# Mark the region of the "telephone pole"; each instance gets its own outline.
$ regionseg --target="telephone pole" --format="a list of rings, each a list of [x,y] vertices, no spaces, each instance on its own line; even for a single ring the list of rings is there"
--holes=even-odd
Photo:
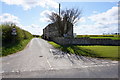
[[[60,15],[60,8],[61,6],[59,2],[59,17]]]

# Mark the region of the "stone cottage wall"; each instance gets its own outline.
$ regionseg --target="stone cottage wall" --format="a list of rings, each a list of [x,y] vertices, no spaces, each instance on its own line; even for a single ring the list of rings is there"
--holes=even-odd
[[[60,35],[56,26],[54,23],[52,23],[48,25],[43,29],[43,38],[49,40],[50,40],[55,37],[59,37]],[[73,25],[70,25],[70,29],[67,34],[67,36],[72,37],[73,37]]]

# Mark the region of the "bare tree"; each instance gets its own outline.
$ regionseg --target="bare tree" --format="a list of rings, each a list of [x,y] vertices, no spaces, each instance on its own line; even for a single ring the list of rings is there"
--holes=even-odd
[[[53,14],[49,15],[48,16],[51,22],[55,24],[57,28],[60,35],[61,36],[62,36],[68,32],[69,31],[71,27],[69,26],[73,26],[81,17],[81,13],[82,11],[81,10],[72,8],[73,9],[69,9],[63,10],[61,11],[61,15],[58,14],[53,12],[51,13]]]
[[[49,18],[51,22],[55,24],[56,26],[54,27],[56,27],[58,31],[60,36],[62,36],[63,31],[64,27],[62,25],[62,20],[61,16],[60,16],[56,13],[52,12],[52,14],[47,16],[49,17]]]
[[[72,8],[73,9],[70,9],[62,10],[61,15],[63,17],[63,21],[64,20],[73,24],[74,25],[81,17],[82,11],[81,10]]]
[[[54,23],[60,21],[61,21],[61,17],[56,13],[52,12],[50,16],[48,13],[48,16],[51,22]]]

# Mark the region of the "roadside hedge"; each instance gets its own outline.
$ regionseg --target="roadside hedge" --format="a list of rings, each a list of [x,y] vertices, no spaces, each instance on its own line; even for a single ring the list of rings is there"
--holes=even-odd
[[[7,24],[9,23],[5,24],[1,24],[0,26],[0,29],[2,29],[2,46],[9,45],[7,44],[11,45],[9,44],[14,44],[18,43],[23,40],[25,39],[29,39],[32,38],[32,34],[27,31],[24,30],[20,28],[14,24],[15,25],[11,24]],[[12,29],[15,28],[16,30],[17,35],[16,33],[16,35],[12,35]]]

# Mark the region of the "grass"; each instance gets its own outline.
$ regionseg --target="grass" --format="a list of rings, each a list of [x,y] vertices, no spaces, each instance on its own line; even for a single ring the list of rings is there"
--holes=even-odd
[[[24,49],[28,43],[31,39],[25,39],[23,40],[19,43],[14,44],[10,44],[6,46],[2,46],[2,55],[0,55],[1,56],[5,56],[9,55],[13,53],[15,53]]]
[[[65,52],[72,53],[70,54],[75,54],[85,56],[94,57],[108,59],[116,60],[120,60],[120,56],[118,59],[118,54],[119,50],[118,52],[118,47],[120,47],[120,46],[85,46],[73,45],[63,46],[55,43],[51,41],[49,41],[50,44],[54,46],[54,47],[59,49]]]
[[[118,59],[118,55],[119,49],[120,46],[78,46],[92,51],[94,51],[94,53],[98,56],[96,57],[102,58],[106,58],[116,60]],[[119,57],[119,59],[120,59],[120,58]]]

